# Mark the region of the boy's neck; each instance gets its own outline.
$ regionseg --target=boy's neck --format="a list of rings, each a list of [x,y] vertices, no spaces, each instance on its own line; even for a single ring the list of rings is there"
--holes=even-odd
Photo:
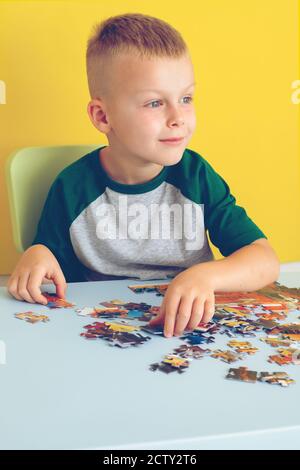
[[[119,157],[114,156],[111,147],[106,147],[99,150],[99,156],[100,164],[111,179],[122,184],[143,184],[153,179],[160,173],[164,166],[151,162],[143,162],[138,165],[136,161],[132,161],[128,159],[125,160]]]

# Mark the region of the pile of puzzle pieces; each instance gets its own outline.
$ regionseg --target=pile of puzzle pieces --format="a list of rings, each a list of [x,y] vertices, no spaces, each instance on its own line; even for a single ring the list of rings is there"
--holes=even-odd
[[[208,324],[201,323],[191,332],[185,332],[180,338],[184,343],[165,356],[161,362],[150,365],[150,370],[168,373],[176,371],[181,374],[189,367],[192,361],[209,357],[223,361],[230,364],[234,362],[244,360],[249,356],[257,353],[259,349],[244,339],[254,337],[259,333],[264,332],[267,336],[259,339],[272,347],[277,348],[277,353],[269,356],[268,361],[281,366],[286,365],[300,365],[300,350],[296,347],[300,340],[300,323],[288,323],[286,319],[290,311],[300,310],[300,289],[283,286],[276,282],[256,292],[215,292],[215,315]],[[85,331],[79,335],[88,339],[105,339],[109,345],[124,348],[141,345],[150,340],[152,335],[164,336],[163,331],[163,326],[151,326],[147,324],[151,318],[159,313],[159,307],[150,305],[146,303],[125,302],[119,299],[101,302],[99,306],[78,308],[74,310],[78,315],[98,319],[98,321],[84,326]],[[235,369],[230,368],[225,378],[254,383],[258,381],[273,384],[278,384],[284,387],[296,382],[285,372],[250,371],[245,365]],[[134,293],[154,292],[159,296],[164,296],[169,284],[145,284],[128,286]],[[73,308],[74,304],[58,298],[54,294],[42,293],[48,298],[48,308]],[[215,337],[217,333],[228,336],[231,340],[226,344],[230,349],[225,350],[217,349],[212,350],[203,346],[209,344],[215,343]],[[34,323],[40,321],[45,322],[50,320],[46,315],[37,315],[32,312],[16,313],[16,317]],[[137,321],[143,324],[137,325],[128,324],[132,320]]]
[[[184,334],[181,338],[194,347],[199,344],[215,342],[214,334],[218,332],[233,338],[237,336],[250,337],[255,337],[257,332],[264,332],[269,336],[259,339],[274,347],[283,346],[277,349],[278,354],[269,356],[268,362],[275,362],[279,365],[300,364],[300,350],[296,347],[300,339],[300,323],[288,323],[280,324],[275,320],[284,321],[291,310],[300,310],[300,289],[283,286],[276,282],[256,292],[245,292],[215,293],[215,300],[216,310],[211,322],[205,325],[201,324],[191,333]],[[296,382],[285,372],[264,372],[248,371],[248,367],[243,366],[237,369],[231,368],[225,378],[245,381],[254,383],[258,381],[285,386]],[[254,354],[259,350],[255,348],[247,341],[241,341],[234,339],[226,344],[235,351],[227,350],[223,351],[218,349],[213,351],[206,349],[196,358],[208,356],[230,363],[244,359],[247,355]],[[161,363],[157,363],[150,366],[150,370],[160,370],[167,373],[177,370],[180,374],[189,367],[189,360],[183,360],[188,356],[176,349],[174,353],[166,356]],[[155,292],[158,287],[154,284],[129,286],[134,292]],[[189,347],[185,345],[181,351],[188,351]],[[158,293],[160,294],[166,290],[159,288]],[[253,315],[257,318],[249,318]],[[190,351],[191,356],[195,358]]]
[[[111,345],[122,347],[122,348],[131,346],[135,346],[143,343],[151,339],[149,336],[144,336],[137,332],[140,328],[138,327],[107,322],[95,322],[91,325],[87,325],[83,328],[87,329],[87,332],[80,334],[88,339],[92,339],[103,338],[109,341]]]

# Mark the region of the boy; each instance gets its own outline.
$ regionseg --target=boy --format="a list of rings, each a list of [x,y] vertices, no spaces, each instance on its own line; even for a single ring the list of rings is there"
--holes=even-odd
[[[87,74],[91,100],[88,105],[88,114],[94,126],[108,137],[109,145],[91,152],[69,166],[58,175],[49,192],[32,246],[25,251],[8,282],[8,290],[16,299],[46,304],[46,300],[41,293],[40,286],[44,278],[55,283],[57,296],[64,297],[67,282],[107,279],[173,279],[163,300],[159,314],[150,324],[164,323],[164,336],[181,335],[184,330],[192,330],[201,322],[209,322],[214,312],[214,291],[257,290],[275,281],[279,274],[279,260],[263,233],[248,216],[242,207],[237,206],[227,184],[200,155],[186,147],[195,129],[196,122],[193,101],[194,76],[192,63],[185,42],[176,30],[160,19],[140,14],[125,14],[110,18],[98,25],[88,43],[87,54]],[[207,229],[211,240],[219,249],[225,258],[215,262],[206,234]]]

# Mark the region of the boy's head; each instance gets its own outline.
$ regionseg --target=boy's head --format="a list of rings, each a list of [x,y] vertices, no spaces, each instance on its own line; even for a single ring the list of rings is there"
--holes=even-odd
[[[91,99],[88,105],[88,114],[95,127],[106,135],[112,150],[122,155],[130,156],[161,165],[173,165],[181,159],[184,150],[195,129],[196,121],[193,103],[194,74],[192,64],[187,47],[181,36],[172,26],[157,18],[140,14],[130,13],[109,18],[96,26],[88,42],[86,59],[88,82]],[[160,140],[183,137],[183,140],[175,145],[168,145]]]

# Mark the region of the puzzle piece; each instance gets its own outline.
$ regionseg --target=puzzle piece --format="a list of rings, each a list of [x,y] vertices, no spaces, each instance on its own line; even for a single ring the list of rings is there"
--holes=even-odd
[[[109,318],[122,317],[123,314],[127,313],[127,311],[119,308],[117,307],[106,308],[92,307],[83,307],[85,308],[76,309],[77,314],[81,316],[90,316],[94,318],[98,318],[100,317],[105,318]]]
[[[29,312],[17,313],[16,312],[15,317],[19,319],[24,320],[27,322],[32,323],[42,322],[46,322],[50,321],[48,316],[35,314],[31,311],[27,311]]]
[[[299,350],[295,348],[278,348],[277,350],[279,354],[280,355],[275,355],[269,356],[268,362],[275,362],[279,365],[284,365],[292,363],[292,364],[296,365],[300,365],[300,350]]]
[[[193,358],[197,359],[202,358],[205,356],[210,355],[211,350],[209,349],[203,349],[200,347],[196,345],[197,346],[189,346],[184,344],[173,350],[181,357],[188,358]]]
[[[164,296],[167,289],[169,285],[169,283],[167,284],[152,284],[134,285],[130,285],[127,287],[133,291],[133,292],[138,293],[151,292],[155,292],[157,296]]]
[[[286,387],[291,384],[296,382],[294,380],[290,378],[286,372],[275,372],[271,373],[267,372],[261,372],[258,377],[258,381],[265,382],[271,384],[278,384],[284,387]]]
[[[179,373],[183,373],[185,369],[189,367],[189,360],[185,360],[181,357],[176,355],[169,354],[171,355],[166,355],[162,362],[160,363],[151,364],[150,366],[150,370],[154,371],[159,370],[164,371],[162,372],[168,373],[176,371]]]
[[[125,309],[120,307],[107,307],[103,308],[95,307],[94,312],[90,314],[92,317],[97,318],[124,318],[128,316],[128,310]]]
[[[154,334],[155,335],[164,336],[164,327],[161,325],[144,325],[146,326],[142,326],[141,329],[142,330],[148,333]]]
[[[268,362],[272,363],[276,363],[278,365],[283,366],[281,365],[286,365],[292,362],[292,361],[291,357],[285,357],[278,355],[272,355],[268,357]]]
[[[176,372],[180,373],[180,374],[184,372],[184,370],[176,368],[174,368],[171,364],[167,364],[167,363],[162,362],[160,363],[155,363],[150,365],[149,368],[150,370],[154,371],[159,370],[163,372],[168,374],[172,372]]]
[[[258,348],[253,347],[250,342],[244,342],[236,340],[232,340],[226,344],[229,344],[227,345],[235,349],[237,353],[253,354],[257,352],[258,350]]]
[[[286,318],[286,315],[281,313],[259,313],[254,315],[261,318],[265,320],[274,320],[279,319],[277,320],[282,320]]]
[[[230,368],[228,373],[225,378],[236,380],[248,382],[253,383],[255,383],[257,379],[257,372],[255,371],[248,370],[248,368],[244,366],[242,366],[238,368]]]
[[[193,332],[197,333],[198,332],[203,333],[208,332],[211,334],[213,334],[220,330],[221,326],[213,322],[204,323],[200,322],[196,328],[194,328]]]
[[[290,346],[291,342],[290,340],[286,339],[281,339],[281,336],[271,336],[264,338],[260,338],[260,341],[264,342],[268,344],[273,347],[286,346]]]
[[[300,334],[282,334],[282,337],[288,339],[292,340],[290,341],[300,342]]]
[[[210,343],[215,342],[215,338],[212,336],[206,336],[203,334],[192,331],[194,332],[184,334],[184,335],[179,338],[186,341],[189,343],[194,345],[206,343]]]
[[[118,346],[122,348],[124,348],[132,346],[136,346],[144,343],[150,339],[152,339],[150,337],[146,337],[139,334],[140,333],[134,334],[126,332],[115,332],[112,338],[103,338],[108,340],[112,346]]]
[[[223,351],[219,349],[220,350],[215,350],[211,355],[211,357],[216,358],[218,358],[225,362],[230,363],[235,362],[244,358],[243,355],[233,352],[229,350]]]
[[[75,304],[73,304],[69,302],[64,299],[57,297],[56,294],[46,292],[42,292],[42,295],[45,296],[48,302],[46,306],[50,308],[69,308],[74,307]]]
[[[236,334],[232,331],[229,329],[223,327],[222,329],[221,327],[220,334],[225,334],[230,337],[236,337]]]

